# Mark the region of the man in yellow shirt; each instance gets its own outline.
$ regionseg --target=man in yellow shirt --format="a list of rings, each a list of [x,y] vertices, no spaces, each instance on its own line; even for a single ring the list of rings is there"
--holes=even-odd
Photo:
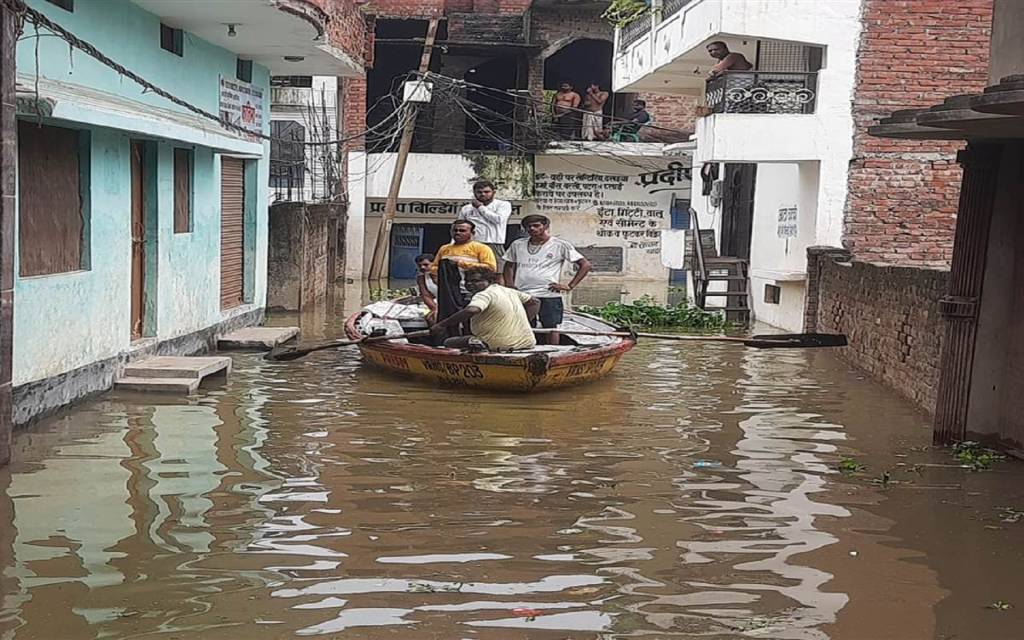
[[[522,292],[497,284],[498,273],[486,267],[471,267],[465,271],[465,285],[473,296],[465,308],[433,325],[431,330],[438,338],[446,333],[448,326],[455,326],[468,321],[473,335],[448,338],[443,344],[450,348],[466,348],[472,346],[474,338],[483,343],[483,347],[492,351],[524,350],[536,347],[536,340],[532,330],[532,320],[540,309],[540,300]]]
[[[436,274],[442,260],[446,259],[456,262],[462,270],[479,266],[489,267],[492,271],[496,271],[497,265],[494,253],[490,247],[483,243],[474,241],[475,224],[468,220],[458,220],[452,224],[451,231],[452,243],[442,246],[437,252],[430,271]]]

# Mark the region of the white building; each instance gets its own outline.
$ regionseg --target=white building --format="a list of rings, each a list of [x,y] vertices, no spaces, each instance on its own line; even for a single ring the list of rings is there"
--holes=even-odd
[[[338,138],[338,80],[332,76],[273,76],[271,80],[271,135],[274,141],[271,145],[270,186],[269,202],[313,202],[330,200],[339,187],[340,156],[334,145],[324,144],[316,145],[307,143],[324,143]]]
[[[715,228],[719,254],[748,260],[750,302],[755,320],[798,332],[802,328],[806,281],[806,247],[817,245],[841,246],[848,166],[853,154],[853,119],[851,110],[860,27],[860,0],[654,0],[654,13],[617,31],[613,86],[616,92],[650,92],[703,97],[710,114],[697,121],[693,156],[694,194],[692,202],[702,228]],[[716,41],[726,42],[731,51],[742,53],[754,66],[752,71],[727,73],[711,82],[705,79],[715,61],[706,53],[707,44]],[[703,169],[711,184],[705,190],[698,179]]]
[[[422,252],[431,253],[450,241],[450,226],[462,206],[472,201],[472,184],[483,177],[495,181],[499,198],[512,202],[513,214],[509,221],[508,242],[523,233],[518,224],[525,215],[540,213],[552,219],[552,232],[574,244],[594,265],[587,286],[628,284],[627,300],[648,294],[664,301],[671,270],[662,261],[663,237],[671,233],[674,212],[680,206],[685,215],[690,195],[689,157],[664,157],[664,145],[648,143],[574,143],[529,155],[418,153],[409,154],[389,241],[386,273],[394,280],[408,280],[415,276],[414,256]],[[370,153],[350,156],[347,276],[356,280],[368,273],[395,162],[395,153]]]

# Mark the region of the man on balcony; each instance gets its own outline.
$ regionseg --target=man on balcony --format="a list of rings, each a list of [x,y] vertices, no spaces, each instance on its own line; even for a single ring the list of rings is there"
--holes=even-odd
[[[708,75],[709,78],[717,77],[727,71],[750,71],[754,66],[747,60],[743,54],[730,51],[726,43],[721,41],[716,41],[707,45],[707,50],[710,56],[720,62],[713,66]]]
[[[588,87],[582,104],[584,112],[582,118],[582,127],[581,134],[583,140],[592,141],[599,139],[603,130],[603,111],[610,92],[602,91],[598,83],[591,83]]]
[[[572,84],[564,81],[552,99],[552,112],[554,133],[561,139],[574,139],[580,130],[580,118],[576,115],[581,101],[579,94],[575,92]]]

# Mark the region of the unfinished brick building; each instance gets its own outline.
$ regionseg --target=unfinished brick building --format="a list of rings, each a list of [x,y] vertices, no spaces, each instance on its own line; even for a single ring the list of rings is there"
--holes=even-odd
[[[375,47],[366,80],[350,79],[345,86],[345,131],[351,134],[378,123],[391,112],[379,102],[394,90],[395,78],[402,78],[418,66],[429,18],[442,17],[430,69],[438,74],[507,91],[523,92],[524,103],[540,105],[546,91],[555,90],[561,81],[569,81],[581,92],[592,81],[608,91],[611,85],[614,29],[600,16],[608,2],[559,2],[555,0],[428,0],[420,3],[406,0],[374,0],[362,6],[374,26]],[[413,150],[439,152],[492,149],[494,142],[479,134],[481,125],[512,137],[508,123],[490,122],[466,124],[466,116],[440,106],[421,116]],[[682,140],[693,130],[696,102],[690,99],[628,93],[611,97],[604,111],[609,118],[627,113],[634,98],[647,99],[648,109],[659,128],[645,131],[645,139]],[[480,95],[470,99],[481,99],[486,107],[511,113],[511,106]]]

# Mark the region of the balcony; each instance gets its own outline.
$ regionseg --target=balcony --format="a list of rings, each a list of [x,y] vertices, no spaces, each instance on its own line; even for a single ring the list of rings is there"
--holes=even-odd
[[[365,39],[361,12],[352,2],[337,2],[325,0],[218,0],[214,3],[176,0],[131,0],[134,4],[159,17],[169,26],[183,30],[217,46],[236,53],[269,69],[272,75],[306,74],[356,77],[363,74],[363,52]]]
[[[706,96],[707,106],[712,113],[775,114],[810,114],[815,112],[817,81],[817,72],[777,72],[744,71],[740,72],[727,72],[706,82]]]

